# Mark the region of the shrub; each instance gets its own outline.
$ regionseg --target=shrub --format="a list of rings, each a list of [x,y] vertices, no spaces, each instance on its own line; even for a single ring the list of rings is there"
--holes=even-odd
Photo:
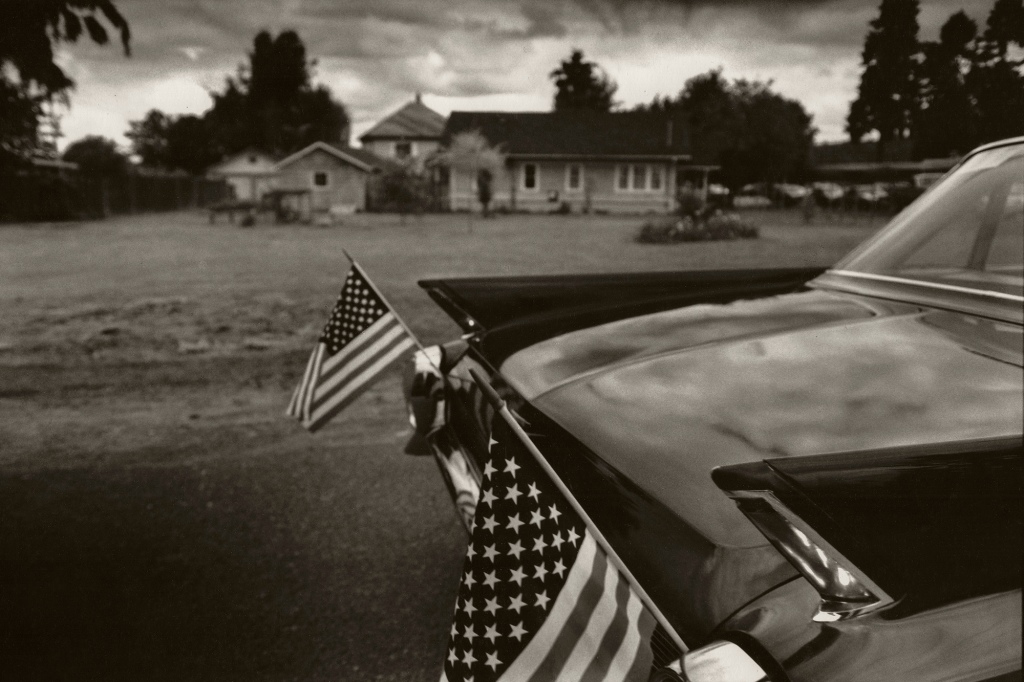
[[[677,195],[677,212],[680,217],[694,217],[701,213],[705,208],[705,203],[700,194],[692,188],[688,187],[681,188]]]
[[[668,217],[660,217],[646,221],[636,238],[639,243],[669,243],[745,239],[757,238],[759,234],[758,228],[735,214],[722,214],[718,213],[705,220],[695,220],[689,216],[679,219]]]

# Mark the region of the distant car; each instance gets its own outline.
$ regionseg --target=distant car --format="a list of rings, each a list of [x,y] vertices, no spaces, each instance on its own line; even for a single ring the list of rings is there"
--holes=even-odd
[[[872,206],[877,205],[886,199],[889,195],[885,188],[879,183],[871,184],[859,185],[851,189],[857,202]]]
[[[783,269],[425,280],[420,285],[465,331],[463,338],[419,352],[406,376],[408,402],[416,434],[407,450],[435,456],[467,528],[475,513],[494,413],[468,371],[482,373],[522,418],[544,455],[682,639],[688,651],[679,651],[660,628],[654,632],[652,680],[1008,681],[1021,679],[1022,425],[1024,418],[1024,137],[981,147],[871,239],[830,269]]]
[[[773,190],[772,194],[780,204],[787,207],[796,205],[802,202],[806,196],[811,193],[811,189],[805,186],[793,184],[781,183],[773,186]]]
[[[828,182],[816,182],[812,184],[812,189],[819,203],[825,205],[834,205],[840,203],[845,195],[845,191],[842,186],[836,183]]]

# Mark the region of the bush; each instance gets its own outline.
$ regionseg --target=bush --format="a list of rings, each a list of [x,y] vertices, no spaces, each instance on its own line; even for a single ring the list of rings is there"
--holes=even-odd
[[[734,214],[716,214],[705,220],[695,220],[690,216],[679,219],[668,217],[656,218],[645,222],[636,238],[639,243],[669,243],[745,239],[753,239],[759,236],[758,228]]]
[[[678,215],[683,218],[690,217],[695,217],[705,210],[705,203],[700,194],[695,190],[689,187],[685,187],[680,189],[677,195],[677,202],[678,206],[677,211]]]

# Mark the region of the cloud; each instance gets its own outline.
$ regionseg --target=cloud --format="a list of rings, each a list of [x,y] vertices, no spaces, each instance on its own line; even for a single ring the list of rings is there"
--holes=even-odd
[[[448,108],[548,109],[553,88],[546,75],[577,46],[619,83],[618,99],[628,106],[678,91],[689,77],[721,65],[729,78],[773,79],[778,90],[805,103],[825,136],[838,138],[859,71],[859,54],[870,19],[877,14],[878,0],[516,0],[452,0],[412,3],[405,0],[159,0],[116,0],[133,29],[133,56],[127,59],[117,50],[81,41],[66,52],[68,71],[79,83],[65,129],[83,129],[87,120],[106,131],[141,115],[151,102],[160,102],[171,114],[202,108],[206,90],[222,87],[224,78],[237,72],[259,30],[295,29],[304,40],[309,55],[317,60],[316,79],[329,85],[349,109],[357,133],[421,92],[445,114]],[[920,19],[924,39],[934,38],[945,18],[962,7],[982,23],[992,0],[930,0],[922,4]]]

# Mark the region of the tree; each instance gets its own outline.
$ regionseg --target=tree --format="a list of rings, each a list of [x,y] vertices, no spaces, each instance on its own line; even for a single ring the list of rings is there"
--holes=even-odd
[[[505,166],[506,155],[499,147],[492,146],[486,138],[477,130],[460,132],[455,135],[445,149],[441,150],[437,158],[437,162],[448,167],[454,173],[477,180],[478,199],[481,200],[484,214],[488,211],[491,195],[480,195],[479,178],[482,171],[489,173],[492,178],[497,171]],[[472,220],[469,227],[472,229]],[[485,197],[487,202],[482,202]]]
[[[979,121],[973,99],[966,83],[974,53],[974,42],[977,35],[977,24],[961,11],[952,15],[941,28],[939,41],[922,45],[924,58],[920,70],[920,111],[914,126],[915,154],[921,157],[942,157],[967,151],[977,144]]]
[[[881,0],[879,15],[869,23],[871,28],[866,37],[862,57],[863,69],[856,99],[852,102],[847,121],[847,130],[852,141],[857,142],[870,131],[877,131],[879,138],[879,155],[884,155],[884,147],[887,142],[909,136],[918,107],[918,55],[920,51],[918,40],[919,0]]]
[[[153,109],[140,121],[132,121],[127,135],[132,141],[133,149],[147,165],[185,170],[191,173],[197,173],[224,156],[254,148],[278,156],[287,155],[317,141],[335,142],[348,140],[349,118],[343,105],[335,100],[327,87],[311,85],[311,72],[314,62],[308,59],[304,45],[295,31],[284,31],[275,38],[264,30],[256,36],[246,65],[241,65],[236,76],[226,78],[223,90],[210,92],[214,104],[201,117],[169,115]]]
[[[255,37],[248,64],[240,66],[236,77],[227,78],[223,92],[212,92],[213,106],[205,115],[220,154],[232,154],[251,147],[273,154],[283,155],[296,151],[316,141],[339,142],[348,139],[349,119],[343,105],[334,100],[329,89],[324,86],[311,86],[311,75],[315,62],[308,59],[302,39],[293,31],[284,31],[275,38],[264,30]]]
[[[728,82],[719,68],[689,79],[676,97],[660,97],[637,110],[684,115],[689,127],[694,159],[701,163],[720,165],[719,176],[723,184],[735,189],[747,183],[758,181],[777,182],[800,176],[805,168],[815,132],[810,115],[799,102],[786,98],[772,90],[770,82],[739,80]]]
[[[30,96],[25,90],[17,84],[0,77],[0,171],[31,156],[38,146],[38,120],[41,113],[41,102],[38,98]]]
[[[119,150],[114,141],[104,137],[91,135],[82,138],[68,145],[62,156],[64,160],[76,163],[83,174],[92,177],[114,177],[123,175],[127,169],[127,159]]]
[[[615,105],[613,98],[618,86],[595,62],[585,61],[581,50],[574,49],[568,59],[561,62],[559,67],[550,73],[550,77],[554,82],[556,89],[553,105],[555,111],[589,110],[608,113]]]
[[[3,9],[3,20],[0,24],[0,67],[11,66],[17,74],[17,81],[31,89],[37,89],[48,96],[64,93],[74,86],[74,82],[54,60],[54,44],[61,42],[76,42],[84,31],[95,44],[106,44],[110,39],[105,23],[118,31],[125,54],[130,54],[130,30],[127,22],[117,9],[113,0],[35,0],[31,2],[5,2]]]
[[[125,54],[129,54],[130,32],[128,24],[111,0],[34,0],[30,2],[4,2],[0,12],[0,134],[0,168],[21,162],[31,156],[38,148],[38,123],[45,101],[59,98],[65,101],[75,83],[54,60],[54,45],[63,42],[75,43],[84,32],[94,42],[105,45],[109,40],[108,26],[118,31]]]
[[[184,170],[196,175],[218,160],[220,156],[212,135],[209,123],[203,118],[192,115],[173,116],[155,109],[149,111],[143,119],[130,122],[130,128],[126,135],[131,140],[133,152],[138,155],[144,165],[159,168]]]
[[[171,121],[171,117],[156,109],[152,109],[140,120],[129,122],[129,131],[125,134],[131,141],[132,149],[135,154],[139,156],[144,165],[155,167],[166,167],[168,163],[167,149],[168,145],[167,139]]]
[[[980,134],[978,141],[983,142],[1024,134],[1024,75],[1020,70],[1024,60],[1015,60],[1010,57],[1009,48],[1012,43],[1019,48],[1024,47],[1024,4],[1019,0],[996,0],[988,17],[985,31],[979,40],[966,82],[966,86],[976,106]]]

